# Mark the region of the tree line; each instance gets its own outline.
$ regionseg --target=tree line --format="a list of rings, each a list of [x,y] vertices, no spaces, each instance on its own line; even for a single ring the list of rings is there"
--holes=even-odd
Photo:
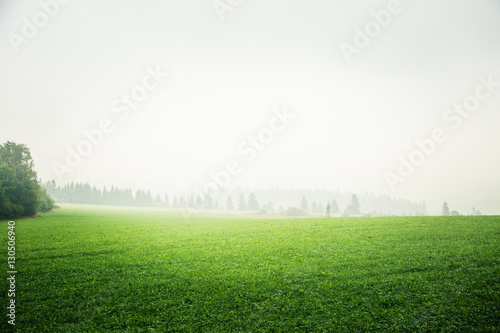
[[[335,215],[361,215],[359,199],[356,195],[352,195],[351,202],[344,210],[340,210],[335,198],[324,204],[313,201],[310,206],[305,195],[298,207],[292,206],[285,209],[281,206],[277,207],[271,200],[261,205],[255,194],[251,192],[247,195],[240,192],[237,201],[233,201],[232,195],[228,195],[224,203],[220,203],[209,195],[194,194],[186,195],[175,195],[170,198],[168,193],[152,195],[150,191],[139,189],[134,191],[130,188],[119,188],[112,185],[109,189],[105,186],[101,189],[86,183],[72,183],[59,187],[53,180],[45,183],[44,186],[49,194],[58,202],[105,205],[134,206],[151,206],[177,208],[212,209],[221,210],[255,212],[262,214],[279,214],[293,216],[321,215],[329,217]]]
[[[210,195],[195,194],[183,195],[175,195],[171,197],[166,193],[153,196],[149,190],[138,189],[134,191],[130,188],[119,188],[112,185],[109,189],[105,186],[101,189],[86,183],[71,183],[60,187],[56,185],[55,181],[47,181],[44,186],[48,193],[58,202],[106,205],[131,206],[148,206],[180,208],[209,209],[235,211],[257,212],[263,214],[279,214],[291,216],[357,216],[361,215],[372,216],[385,216],[374,212],[362,212],[360,200],[356,194],[352,194],[349,201],[342,210],[334,198],[325,203],[313,201],[310,203],[306,196],[302,197],[300,204],[286,208],[282,205],[276,206],[274,202],[270,200],[261,205],[255,193],[251,192],[247,194],[241,192],[235,197],[239,198],[233,201],[233,197],[229,194],[224,202],[215,201]],[[442,215],[461,215],[456,210],[451,211],[445,201],[442,211]],[[481,213],[473,207],[471,215],[481,215]],[[415,212],[414,216],[427,215],[421,212]]]
[[[41,211],[43,212],[48,211],[54,208],[54,200],[51,199],[44,187],[40,185],[37,179],[37,174],[34,170],[34,163],[29,150],[26,145],[8,141],[0,146],[0,219],[12,219],[24,216],[32,216]]]
[[[72,183],[59,187],[53,180],[45,182],[44,186],[49,194],[58,202],[88,204],[107,205],[130,206],[147,206],[162,205],[163,200],[157,196],[154,200],[150,191],[144,191],[140,189],[134,192],[129,188],[121,189],[112,185],[108,190],[105,185],[102,189],[92,186],[87,183]]]

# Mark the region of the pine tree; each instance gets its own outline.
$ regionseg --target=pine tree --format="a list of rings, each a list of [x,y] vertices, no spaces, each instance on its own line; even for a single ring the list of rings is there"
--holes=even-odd
[[[353,193],[350,203],[346,209],[346,213],[354,215],[358,215],[361,214],[360,208],[360,204],[358,199],[356,195],[354,194]]]
[[[317,205],[315,201],[314,200],[311,206],[311,212],[312,214],[316,214],[318,210],[318,209]]]
[[[247,206],[248,210],[253,211],[258,211],[260,210],[260,206],[258,202],[254,193],[250,193],[248,199]]]
[[[247,206],[245,202],[245,200],[243,194],[244,193],[241,193],[239,199],[238,206],[238,210],[243,211],[247,210]]]
[[[309,214],[309,205],[307,200],[305,196],[303,196],[301,203],[301,210],[305,212],[303,213]]]
[[[331,213],[334,214],[338,214],[339,212],[339,208],[336,200],[334,199],[332,199],[331,206]]]
[[[156,205],[161,206],[162,202],[160,195],[161,194],[157,194],[157,196],[155,198],[155,203]]]

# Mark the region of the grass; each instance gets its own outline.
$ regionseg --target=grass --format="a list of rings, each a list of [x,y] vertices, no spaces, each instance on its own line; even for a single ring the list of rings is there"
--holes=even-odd
[[[214,215],[194,215],[188,221],[175,213],[159,209],[122,209],[72,205],[35,219],[16,221],[16,329],[20,332],[385,332],[500,332],[500,217],[403,217],[379,218],[293,219]],[[6,248],[7,222],[2,221],[0,242]],[[7,306],[7,285],[4,281],[1,288],[3,308]],[[1,331],[9,331],[5,309],[0,324]],[[1,274],[5,282],[6,262]]]

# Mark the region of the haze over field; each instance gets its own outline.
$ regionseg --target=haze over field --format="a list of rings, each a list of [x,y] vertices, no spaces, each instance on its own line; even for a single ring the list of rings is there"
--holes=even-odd
[[[204,187],[215,178],[224,183],[223,173],[229,174],[230,187],[271,188],[321,188],[356,192],[373,191],[426,203],[430,212],[438,212],[444,200],[464,214],[476,205],[485,214],[500,214],[500,156],[498,152],[500,107],[500,3],[494,0],[476,1],[386,1],[336,2],[323,0],[305,1],[243,1],[237,6],[225,1],[69,1],[0,1],[0,144],[9,140],[26,144],[31,150],[39,177],[45,180],[89,182],[94,185],[113,185],[173,193]]]

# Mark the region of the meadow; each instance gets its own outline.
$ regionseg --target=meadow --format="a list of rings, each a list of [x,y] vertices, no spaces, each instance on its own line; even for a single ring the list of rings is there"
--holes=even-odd
[[[500,332],[500,216],[341,218],[290,219],[277,217],[216,215],[193,215],[186,220],[177,212],[162,209],[120,208],[64,204],[60,209],[37,218],[16,220],[16,332],[356,332]],[[2,314],[0,330],[6,332],[13,328],[7,324],[7,221],[1,221],[0,240],[5,256],[1,274]]]

